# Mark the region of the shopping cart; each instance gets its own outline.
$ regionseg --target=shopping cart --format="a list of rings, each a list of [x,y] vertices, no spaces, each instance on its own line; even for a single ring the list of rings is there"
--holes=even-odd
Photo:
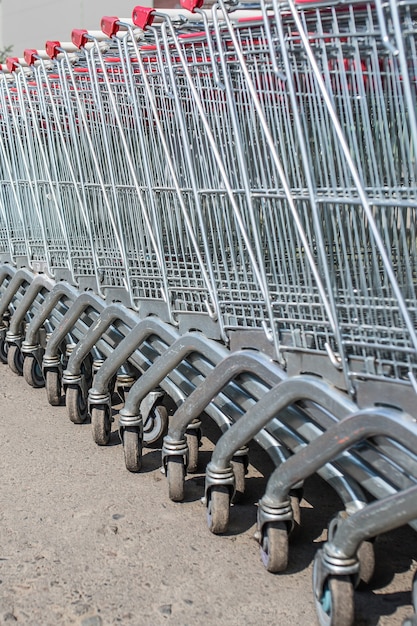
[[[77,123],[68,106],[68,90],[60,91],[59,75],[51,72],[46,60],[50,56],[54,56],[57,42],[48,42],[47,53],[25,50],[25,60],[9,60],[9,68],[14,70],[27,106],[22,107],[27,118],[25,122],[35,129],[37,141],[32,142],[41,155],[34,154],[32,143],[28,152],[32,166],[40,161],[48,173],[48,193],[42,194],[42,225],[48,237],[48,251],[51,255],[53,266],[50,271],[59,282],[43,304],[41,313],[36,316],[22,345],[27,371],[36,369],[37,377],[34,386],[39,386],[42,379],[40,371],[44,349],[35,338],[39,328],[57,307],[57,303],[63,300],[68,304],[77,302],[68,316],[74,321],[72,325],[64,324],[65,332],[60,328],[53,336],[43,368],[47,384],[48,398],[55,404],[59,403],[60,395],[62,362],[67,351],[63,343],[68,334],[67,342],[72,343],[83,336],[93,320],[87,316],[80,324],[79,319],[84,312],[85,300],[89,305],[89,313],[103,310],[103,303],[88,294],[83,297],[83,291],[87,289],[100,292],[101,272],[97,265],[96,249],[93,245],[93,233],[87,211],[88,206],[85,181],[86,168],[79,140],[79,127],[76,128],[76,142],[71,132]],[[36,184],[46,178],[33,167],[27,174],[32,176]],[[70,234],[63,239],[57,231],[57,225],[65,225]],[[53,198],[55,211],[48,221],[47,204]],[[31,306],[30,292],[25,294],[26,310]],[[11,335],[11,329],[8,336],[16,342],[21,336]],[[31,291],[35,291],[39,278],[31,286]],[[76,292],[70,285],[77,285],[82,293]],[[21,355],[17,345],[15,352],[21,362]],[[87,168],[87,180],[91,177]],[[76,322],[80,328],[75,330]]]
[[[107,50],[106,54],[112,56],[103,56],[102,48],[103,44],[103,37],[83,31],[74,31],[73,40],[83,48],[83,52],[87,55],[91,55],[92,60],[85,62],[86,67],[74,68],[89,71],[78,72],[84,76],[83,88],[86,92],[88,85],[94,94],[100,93],[101,102],[100,108],[107,122],[100,132],[107,132],[103,140],[103,146],[110,144],[114,146],[117,142],[123,146],[126,144],[126,136],[132,132],[133,119],[122,115],[115,104],[116,100],[111,98],[112,88],[117,88],[118,101],[122,87],[126,89],[125,81],[122,80],[124,76],[128,76],[127,70],[124,74],[121,58],[126,58],[126,54],[116,58],[111,44],[105,43]],[[77,349],[72,353],[64,377],[64,383],[67,387],[70,396],[77,395],[80,399],[83,395],[79,368],[83,358],[90,348],[98,339],[105,328],[116,321],[126,323],[125,316],[130,314],[117,305],[113,305],[104,310],[99,322],[94,326]],[[93,432],[99,433],[95,438],[98,443],[107,443],[109,435],[110,399],[105,387],[114,375],[114,368],[109,375],[110,363],[115,363],[119,353],[117,347],[107,364],[107,365],[98,376],[98,380],[108,377],[105,383],[99,390],[93,389],[90,394],[90,404],[97,403],[96,407],[92,406],[91,413],[93,425]],[[190,311],[185,311],[184,317],[180,311],[175,311],[176,317],[182,330],[187,328],[186,324],[194,326],[198,325],[205,329],[205,334],[209,336],[213,334],[215,327],[209,313],[202,316],[199,304],[193,312],[190,305]],[[145,300],[141,299],[139,313],[145,315],[155,311],[161,318],[162,314],[159,301],[150,297]],[[183,227],[179,223],[178,244],[169,240],[165,243],[164,256],[171,254],[174,247],[178,250],[185,227],[192,228],[188,224],[189,220],[187,215]],[[69,396],[67,396],[67,403],[70,408],[76,406],[78,415],[74,418],[72,408],[70,410],[73,421],[82,421],[86,414],[84,401],[69,402]],[[176,286],[174,306],[178,306],[179,294],[184,302],[189,298],[190,287],[186,284],[180,294],[178,285]],[[142,173],[143,168],[132,173],[132,164],[127,163],[125,168],[121,167],[121,173],[126,177],[125,169],[129,167],[133,178],[134,190],[138,188],[137,176]],[[148,182],[146,188],[153,193],[145,197],[151,206],[156,205],[153,198],[155,182],[151,186]],[[126,181],[124,179],[122,189],[121,184],[113,181],[114,187],[113,196],[125,191]],[[131,246],[125,248],[132,251],[136,254],[144,247],[140,242],[134,242]],[[126,233],[136,232],[138,224],[127,222],[125,228]],[[174,195],[175,189],[168,188],[165,192],[168,197],[168,201],[172,203],[172,198],[177,198],[178,194]],[[132,335],[126,341],[126,345],[131,344],[130,354],[135,348]],[[139,213],[132,210],[124,219],[132,220]],[[184,250],[177,253],[185,257],[188,244],[182,243]],[[159,401],[160,395],[156,389],[151,396]],[[141,292],[149,291],[149,287],[146,282],[141,288]],[[110,114],[115,117],[114,129],[110,123]],[[165,214],[157,216],[159,221],[164,222]],[[172,176],[177,176],[175,169],[171,164]],[[150,256],[152,251],[146,251],[146,257]],[[206,343],[200,342],[204,351]],[[120,45],[117,38],[113,45]],[[153,275],[152,281],[157,280],[157,275]],[[100,121],[95,115],[94,119],[95,123]],[[87,76],[96,77],[88,81]],[[178,184],[174,177],[174,182],[178,189]],[[191,209],[187,207],[188,212],[192,215]],[[129,422],[129,427],[132,426],[132,418]],[[147,428],[145,415],[145,434]],[[172,236],[171,230],[165,231]],[[59,46],[55,46],[55,50],[60,50]],[[87,44],[90,44],[90,48],[86,50]],[[111,131],[111,139],[107,136]],[[146,173],[148,181],[150,173]],[[190,236],[196,237],[192,231]],[[218,330],[214,336],[218,337]],[[116,368],[121,364],[118,361]],[[149,393],[147,402],[149,406]],[[155,408],[160,408],[159,403]],[[216,356],[216,362],[220,359]],[[148,281],[147,276],[143,279]],[[137,129],[133,128],[137,134]],[[194,268],[193,272],[198,271]],[[97,162],[101,159],[97,158]]]
[[[269,175],[267,193],[260,191],[260,198],[272,208],[280,207],[265,229],[266,234],[277,231],[277,224],[286,223],[285,238],[280,231],[269,246],[262,247],[269,253],[264,266],[274,268],[282,258],[286,260],[286,282],[277,280],[268,285],[268,301],[273,309],[271,333],[277,351],[276,356],[289,372],[288,386],[294,388],[285,401],[273,407],[274,413],[258,411],[258,407],[224,436],[235,452],[238,442],[242,446],[284,406],[302,400],[321,406],[335,421],[354,413],[356,408],[381,403],[381,381],[386,385],[387,403],[397,409],[411,410],[414,390],[412,368],[415,340],[406,276],[398,259],[413,257],[413,239],[406,230],[412,225],[412,218],[407,216],[413,207],[385,200],[385,213],[371,208],[365,195],[369,188],[376,190],[375,204],[384,209],[384,202],[381,198],[381,181],[373,178],[364,185],[350,156],[359,139],[350,134],[351,145],[346,144],[339,123],[340,112],[334,112],[331,101],[326,102],[327,110],[316,110],[318,95],[326,101],[326,84],[320,81],[323,69],[311,74],[308,57],[304,71],[301,62],[305,56],[306,43],[302,40],[300,23],[292,24],[292,14],[288,10],[274,33],[276,40],[284,41],[286,32],[294,48],[293,58],[280,59],[281,67],[271,74],[276,51],[272,46],[273,36],[268,33],[265,19],[238,27],[229,24],[216,32],[223,80],[228,79],[233,101],[241,107],[234,110],[234,138],[246,139],[248,143],[239,155],[251,154],[254,144],[271,154],[271,171],[259,175]],[[378,60],[368,58],[373,46],[365,46],[367,66],[360,56],[351,63],[345,58],[344,45],[348,51],[351,43],[355,54],[362,51],[363,41],[357,35],[347,36],[357,22],[375,44],[376,28],[360,22],[369,18],[368,11],[342,11],[340,16],[332,10],[328,23],[340,18],[345,24],[342,37],[336,32],[335,41],[344,44],[339,69],[334,73],[335,59],[325,57],[324,66],[339,90],[337,101],[351,127],[354,119],[361,133],[373,130],[368,110],[364,105],[347,111],[350,101],[357,102],[364,85],[374,88],[372,81],[338,77],[344,71],[367,67],[380,68],[379,49],[374,50]],[[165,23],[155,35],[154,49],[168,68],[175,67],[173,85],[182,70],[185,78],[184,100],[191,95],[198,113],[199,131],[203,127],[206,139],[216,156],[217,142],[230,146],[231,129],[224,95],[221,101],[225,125],[219,128],[220,137],[210,128],[201,93],[192,88],[191,58],[201,60],[208,46],[201,36],[182,38],[176,35],[167,17]],[[392,443],[382,439],[378,443],[385,474],[383,482],[377,472],[372,489],[377,497],[389,494],[392,482],[398,481],[396,488],[403,487],[414,463],[412,445],[408,455],[403,455]],[[216,516],[212,493],[228,494],[233,474],[225,476],[227,466],[213,466],[208,469],[208,498],[211,522]],[[313,32],[318,45],[333,50],[327,41],[328,30],[309,27],[307,33]],[[362,331],[378,336],[379,328],[385,330],[380,345],[375,346],[366,338],[356,336]],[[317,119],[329,135],[328,143],[319,143],[321,153],[316,153],[320,129],[314,124]],[[340,272],[340,260],[356,261],[351,275]],[[232,172],[236,177],[236,162],[232,162],[223,181],[226,189]],[[374,283],[379,286],[383,299],[375,309]],[[406,347],[399,350],[390,333],[393,329],[402,335],[398,341]],[[181,443],[179,437],[168,437],[164,453],[169,455],[169,445]],[[376,164],[380,146],[366,145]],[[253,134],[248,134],[247,119],[259,122]],[[257,245],[246,246],[252,255],[246,265],[252,267]],[[397,278],[387,250],[394,255],[401,282]],[[255,177],[260,173],[240,162],[241,172],[249,171]],[[277,99],[283,112],[282,124],[277,123]],[[199,57],[185,55],[197,43]],[[394,424],[402,420],[394,408],[390,419]],[[328,383],[306,376],[305,372],[321,375]],[[204,101],[213,103],[206,93],[213,93],[205,83]],[[278,301],[286,284],[288,301]],[[394,466],[400,458],[405,467],[399,473]],[[307,10],[307,18],[317,19],[317,11]],[[362,454],[365,460],[374,454],[372,447]],[[307,120],[311,125],[312,138],[303,127]],[[202,142],[195,126],[189,134]],[[212,79],[214,72],[205,65],[205,75]],[[290,519],[287,503],[281,520]],[[231,205],[245,225],[243,212]],[[195,416],[205,405],[199,405],[195,413],[190,410],[188,417]],[[308,113],[299,114],[300,99]],[[184,451],[177,447],[172,456],[184,455]],[[266,65],[259,63],[259,55],[268,58]],[[325,428],[328,417],[315,423]],[[333,163],[335,154],[339,155],[338,170]],[[358,161],[369,156],[359,150]],[[382,315],[380,319],[371,318],[375,310]],[[298,89],[292,86],[289,76],[294,77]],[[248,179],[249,189],[253,193],[255,185]],[[376,139],[383,143],[386,137],[379,134]],[[259,85],[275,89],[259,91]],[[386,153],[389,146],[383,145],[380,154]],[[268,510],[268,523],[272,524],[272,513]],[[410,522],[414,515],[410,509],[407,514]],[[379,45],[384,46],[384,37],[381,33]],[[287,80],[276,80],[277,72]],[[215,251],[220,253],[226,246],[220,245]],[[268,215],[264,208],[263,219],[267,223]],[[295,286],[301,286],[300,293],[294,293]],[[388,238],[388,244],[380,237],[381,233]],[[346,392],[344,397],[333,385]],[[256,419],[256,413],[261,413],[262,421]],[[372,19],[381,20],[373,11]],[[176,99],[177,106],[181,108],[181,99]],[[274,568],[266,554],[268,566]],[[376,171],[370,170],[368,174],[371,178]],[[373,427],[379,421],[373,416]],[[388,429],[390,439],[396,438]],[[276,145],[285,155],[278,154]],[[357,211],[362,202],[363,212]],[[406,357],[398,358],[397,351]],[[396,248],[390,238],[395,237]]]
[[[58,330],[51,335],[43,360],[43,366],[49,399],[55,404],[60,400],[60,387],[62,382],[67,390],[67,404],[70,417],[75,422],[84,421],[86,417],[85,392],[87,376],[81,372],[81,366],[106,329],[112,324],[112,334],[119,336],[111,339],[114,345],[123,335],[118,334],[119,328],[114,327],[122,325],[128,332],[137,321],[133,314],[119,303],[107,306],[111,298],[121,299],[115,287],[108,287],[101,295],[106,297],[106,302],[90,293],[82,293],[70,308]],[[59,42],[49,42],[47,46],[49,56],[53,58],[60,53],[59,74],[53,73],[55,96],[62,86],[62,92],[71,94],[68,85],[72,86],[73,76],[77,76],[76,80],[82,81],[82,89],[76,89],[82,94],[83,100],[74,96],[73,108],[67,119],[66,115],[57,116],[56,104],[51,111],[51,141],[63,140],[62,132],[56,137],[59,125],[63,123],[73,129],[75,134],[73,142],[76,146],[77,134],[79,130],[75,121],[80,120],[79,107],[84,114],[81,118],[85,124],[98,122],[97,135],[102,123],[94,111],[90,109],[90,118],[85,115],[84,106],[86,101],[91,109],[94,96],[94,81],[90,80],[88,68],[84,60],[84,51],[78,55],[82,67],[76,67],[72,75],[67,48],[71,49],[71,64],[77,49],[73,45],[62,48]],[[59,352],[59,347],[67,334],[73,332],[73,325],[80,315],[86,311],[98,316],[89,324],[91,328],[73,350],[63,373],[62,359],[67,350]],[[104,159],[98,148],[108,146],[107,138],[93,146],[90,129],[89,148],[95,147],[92,158],[97,176],[100,181],[103,193],[109,191],[113,198],[122,192],[111,179],[108,171],[103,173],[98,166]],[[39,85],[45,83],[45,54],[33,52],[28,57],[29,65],[40,63],[36,67]],[[46,314],[49,306],[54,306],[54,302],[61,290],[58,286],[54,296],[50,298],[41,315],[32,326],[25,343],[32,347],[32,336]],[[109,201],[107,207],[110,217],[111,225],[120,219],[119,212],[120,203],[115,203],[110,207]],[[102,220],[92,220],[94,239],[100,241]],[[123,268],[119,268],[120,279],[125,285],[130,279],[123,274]],[[56,168],[57,174],[67,174],[69,168]],[[100,419],[101,426],[108,424],[108,419]],[[97,272],[100,277],[104,277],[104,267]],[[154,392],[153,396],[157,399],[161,396],[160,392]],[[96,437],[97,442],[104,443],[102,434],[101,438]],[[100,356],[108,356],[109,352],[104,350]],[[76,30],[74,36],[75,42],[80,33]],[[113,261],[117,261],[120,255],[115,253]],[[155,432],[151,435],[145,430],[145,436],[155,436]],[[138,226],[134,224],[132,228],[135,233]],[[163,428],[166,417],[161,420]],[[61,103],[61,95],[56,98]],[[93,426],[98,421],[93,418]],[[138,246],[133,253],[137,254]],[[162,408],[158,406],[160,415]],[[152,305],[149,297],[148,302]]]
[[[2,171],[1,175],[2,183],[2,225],[1,229],[2,245],[1,259],[3,263],[9,263],[11,267],[5,266],[2,275],[2,293],[7,292],[2,301],[1,313],[3,321],[2,338],[2,361],[7,362],[8,343],[6,341],[6,334],[8,327],[8,319],[14,308],[23,294],[23,285],[28,284],[32,281],[32,275],[27,272],[16,272],[14,268],[18,268],[24,266],[28,267],[33,258],[29,259],[29,245],[34,244],[34,257],[33,262],[43,264],[46,254],[45,247],[37,240],[32,239],[30,234],[39,231],[39,222],[35,210],[28,215],[28,196],[32,188],[28,170],[25,166],[25,160],[19,158],[20,148],[18,138],[22,132],[23,124],[20,119],[20,103],[18,91],[14,83],[2,72],[1,79],[1,114],[2,136],[0,142],[0,147],[2,155]],[[11,364],[21,372],[21,364],[17,362],[15,351],[13,348],[9,359]]]
[[[369,580],[373,571],[372,537],[406,522],[415,528],[416,444],[415,217],[415,6],[410,2],[321,4],[276,2],[248,11],[219,0],[210,11],[191,1],[173,13],[136,6],[131,19],[103,18],[100,31],[73,30],[71,44],[49,41],[45,51],[26,51],[25,60],[10,59],[1,84],[2,164],[0,250],[4,264],[0,314],[12,313],[8,338],[28,356],[28,381],[36,382],[34,367],[41,363],[50,402],[58,404],[64,387],[70,420],[82,423],[90,411],[94,441],[105,446],[111,435],[113,382],[123,367],[131,387],[119,420],[127,469],[141,470],[143,441],[159,438],[167,428],[168,396],[177,407],[163,444],[162,459],[172,500],[184,498],[185,473],[197,469],[200,429],[207,413],[223,431],[206,472],[205,498],[210,529],[217,534],[228,529],[230,501],[244,491],[249,440],[256,439],[277,464],[258,507],[258,535],[264,565],[274,573],[287,567],[289,534],[300,521],[299,504],[304,480],[316,471],[335,488],[346,509],[330,524],[328,541],[317,554],[314,566],[314,592],[321,624],[353,624],[353,587],[359,578]],[[39,331],[51,319],[49,340],[40,346]]]
[[[10,244],[13,254],[3,260],[12,264],[10,271],[15,267],[27,268],[16,272],[2,299],[2,310],[6,310],[16,300],[19,290],[22,295],[22,302],[12,316],[5,338],[8,346],[8,363],[15,373],[24,374],[27,381],[33,386],[44,386],[40,364],[40,345],[38,336],[36,347],[29,344],[29,357],[24,365],[21,349],[24,336],[24,325],[30,322],[55,284],[51,277],[74,284],[71,268],[72,258],[67,245],[66,226],[71,224],[62,213],[64,187],[57,187],[53,178],[53,173],[59,164],[46,140],[48,136],[47,117],[45,113],[42,90],[29,76],[26,59],[9,59],[7,67],[10,73],[2,73],[2,118],[6,129],[2,141],[8,137],[8,152],[4,151],[4,185],[9,185],[8,203],[4,202],[4,209],[11,217]],[[61,318],[66,308],[65,302],[54,301],[54,306],[43,320],[43,347],[46,340],[45,333],[49,334],[60,319],[50,326],[51,320],[61,308]]]
[[[413,146],[413,108],[396,108],[412,101],[407,62],[386,43],[384,16],[366,7],[324,8],[321,12],[309,7],[300,11],[290,6],[287,13],[275,7],[275,22],[266,20],[239,28],[229,22],[226,31],[217,30],[216,50],[222,50],[223,79],[229,75],[235,88],[243,80],[245,98],[242,119],[257,119],[260,123],[247,146],[255,139],[260,147],[266,144],[278,186],[267,185],[272,209],[275,197],[287,200],[279,205],[286,227],[274,240],[274,245],[282,247],[274,260],[285,259],[292,273],[288,287],[300,286],[299,301],[289,288],[294,301],[293,309],[278,302],[285,283],[269,294],[276,313],[277,344],[290,376],[222,437],[207,471],[207,496],[210,522],[217,530],[226,516],[233,475],[229,462],[234,450],[243,445],[286,406],[300,400],[313,402],[340,419],[357,411],[359,422],[369,416],[372,431],[360,435],[359,440],[380,435],[363,455],[371,459],[376,447],[386,483],[366,486],[378,498],[415,481],[415,431],[413,421],[400,410],[413,414],[415,351],[413,269],[415,242],[413,235],[413,151],[395,155],[387,162],[381,163],[381,155],[389,154],[391,137],[381,132],[387,111],[393,116],[387,125],[408,138],[404,145]],[[280,533],[288,531],[275,523],[291,520],[289,499],[274,500],[272,485],[259,507],[259,533],[266,567],[282,569],[273,552],[285,551]],[[332,432],[344,434],[349,418],[308,446],[318,466],[338,456],[334,450],[330,459],[325,453]],[[415,519],[412,488],[398,496],[398,502],[407,502],[403,518],[394,514],[374,531]],[[303,451],[287,462],[289,467],[297,468],[297,481],[310,475]],[[382,503],[352,517],[359,527],[371,510],[377,515],[386,505]],[[259,75],[259,55],[266,55],[268,73],[276,64],[275,74]],[[392,93],[393,75],[402,77],[404,94]],[[291,124],[276,124],[277,102]],[[341,576],[342,563],[326,564],[330,571]],[[354,446],[353,433],[337,451]],[[346,564],[345,575],[353,574],[358,562]],[[315,589],[320,605],[324,574]],[[391,6],[391,14],[400,24],[398,6]],[[360,139],[353,131],[370,141],[356,151]],[[378,79],[381,68],[381,49],[383,54],[384,81]],[[319,375],[334,385],[319,381],[305,372]],[[173,37],[168,43],[178,51],[178,38]],[[351,403],[333,385],[345,391],[355,402]],[[380,111],[379,97],[390,105]],[[277,469],[271,485],[286,467]],[[258,87],[275,85],[268,93]],[[398,27],[392,38],[403,38]],[[407,454],[392,441],[408,447]],[[358,77],[359,68],[365,72],[365,79]],[[193,416],[191,396],[188,417]],[[404,439],[399,433],[404,422]],[[274,132],[284,133],[274,140]],[[373,406],[390,407],[380,411]],[[281,341],[288,330],[287,342]]]

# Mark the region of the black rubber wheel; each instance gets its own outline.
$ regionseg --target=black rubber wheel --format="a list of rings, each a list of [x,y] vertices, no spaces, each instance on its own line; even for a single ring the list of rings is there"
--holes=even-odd
[[[29,354],[25,356],[23,364],[23,376],[25,380],[31,387],[36,388],[41,388],[45,386],[45,380],[43,375],[42,370],[37,360],[33,354]]]
[[[8,348],[7,361],[10,369],[17,375],[22,376],[23,374],[23,362],[24,358],[22,353],[19,347],[15,344],[10,344]]]
[[[101,405],[93,405],[91,408],[91,421],[93,438],[96,444],[102,446],[106,446],[109,442],[111,434],[111,426],[112,422],[111,407],[106,404]]]
[[[68,385],[66,392],[66,403],[68,415],[69,419],[74,423],[81,424],[79,423],[84,423],[87,418],[87,403],[81,388],[79,385]]]
[[[355,621],[354,610],[354,591],[351,578],[347,576],[330,576],[325,580],[320,599],[316,595],[314,599],[316,607],[317,615],[320,626],[353,626]],[[318,564],[318,559],[321,558],[321,550],[315,556],[313,567],[313,590],[315,594],[316,586],[315,578],[317,574]]]
[[[168,481],[169,498],[175,502],[181,502],[184,498],[184,492],[185,470],[184,461],[182,456],[170,456],[167,460],[166,473]]]
[[[235,503],[241,502],[243,500],[245,489],[245,478],[248,459],[246,455],[240,456],[233,457],[232,461],[232,465],[235,481],[235,493],[233,499]]]
[[[4,364],[8,364],[8,351],[9,345],[6,340],[4,338],[0,339],[0,362]]]
[[[260,549],[262,562],[267,571],[274,573],[284,571],[288,565],[288,545],[289,544],[287,523],[283,522],[272,522],[265,524],[262,530],[262,539]]]
[[[123,436],[122,436],[124,455],[126,469],[131,472],[140,472],[142,465],[142,443],[140,435],[140,431],[138,427],[125,427],[123,430]]]
[[[45,375],[45,382],[47,397],[49,404],[53,406],[59,406],[61,399],[61,377],[60,372],[58,368],[54,369],[50,369],[46,370]]]
[[[191,473],[195,473],[198,467],[199,449],[201,437],[200,429],[194,428],[196,429],[191,429],[186,432],[186,437],[188,449],[188,455],[187,472]]]
[[[145,444],[153,444],[160,440],[166,434],[168,425],[168,412],[164,405],[156,405],[151,411],[147,419],[145,420],[143,428],[143,439]]]
[[[209,490],[207,501],[207,522],[209,530],[214,534],[221,534],[226,532],[229,524],[230,510],[230,492],[228,487],[224,485],[215,485]]]

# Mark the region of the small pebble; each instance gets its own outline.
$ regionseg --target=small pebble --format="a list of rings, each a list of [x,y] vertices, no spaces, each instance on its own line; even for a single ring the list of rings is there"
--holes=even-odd
[[[81,626],[102,626],[102,620],[100,616],[96,615],[97,616],[92,616],[85,618],[81,621]]]
[[[171,615],[172,613],[172,605],[170,604],[166,604],[168,605],[163,605],[159,607],[159,611],[164,615]]]
[[[91,607],[87,604],[83,603],[76,603],[73,609],[75,614],[80,616],[87,613],[91,611]]]

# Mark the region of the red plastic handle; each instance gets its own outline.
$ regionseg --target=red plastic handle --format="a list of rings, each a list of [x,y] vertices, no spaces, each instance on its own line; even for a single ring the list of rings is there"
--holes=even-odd
[[[71,35],[72,43],[79,49],[85,46],[88,42],[89,41],[87,35],[88,35],[88,31],[84,29],[73,29]]]
[[[239,18],[238,21],[239,25],[241,23],[249,23],[253,22],[254,23],[258,22],[263,21],[263,17],[260,15],[258,16],[254,16]]]
[[[38,58],[38,51],[35,49],[25,49],[23,54],[25,61],[28,65],[33,65]]]
[[[204,0],[181,0],[180,4],[182,8],[190,11],[194,14],[195,9],[201,9],[204,3]]]
[[[8,57],[6,60],[6,64],[9,72],[12,72],[16,70],[16,68],[19,64],[19,59],[16,57]]]
[[[114,36],[118,32],[120,28],[119,23],[120,19],[116,16],[104,16],[101,20],[101,29],[104,34],[110,38]]]
[[[47,54],[51,59],[55,59],[56,57],[59,53],[58,48],[60,48],[60,42],[58,41],[52,40],[48,40],[45,45],[45,49]]]
[[[133,10],[132,14],[132,18],[134,25],[144,30],[148,27],[151,26],[154,20],[154,11],[156,10],[151,7],[136,6]]]

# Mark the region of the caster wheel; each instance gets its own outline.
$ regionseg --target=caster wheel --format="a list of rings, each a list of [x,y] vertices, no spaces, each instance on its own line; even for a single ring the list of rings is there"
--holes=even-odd
[[[374,541],[372,538],[371,540],[362,542],[359,547],[357,553],[357,558],[359,562],[359,574],[355,580],[355,587],[362,589],[366,589],[373,577],[375,569],[375,558]],[[340,511],[330,522],[328,529],[328,542],[332,541],[337,531],[339,524],[348,518],[348,513],[345,511]]]
[[[87,403],[83,393],[81,387],[77,385],[68,385],[66,392],[66,403],[68,415],[69,419],[74,423],[80,424],[85,422],[87,418]]]
[[[7,361],[10,369],[17,375],[22,376],[23,374],[23,362],[24,358],[19,347],[14,344],[10,344],[8,348]]]
[[[168,481],[169,498],[175,502],[181,502],[184,498],[184,488],[185,470],[184,461],[182,456],[172,456],[167,458],[166,473]]]
[[[326,580],[322,589],[321,598],[315,597],[315,602],[318,619],[320,626],[353,626],[354,622],[354,593],[352,581],[349,576],[329,576]],[[316,554],[313,566],[313,591],[317,587],[315,579],[317,574],[318,560],[320,557],[321,552]]]
[[[207,510],[207,521],[209,529],[213,534],[221,534],[226,532],[229,524],[230,504],[230,492],[227,486],[221,485],[211,487],[208,495]]]
[[[235,493],[233,499],[234,503],[238,503],[243,500],[245,489],[245,479],[248,463],[248,456],[234,456],[231,463],[233,470],[235,481]]]
[[[9,345],[6,340],[4,338],[0,339],[0,362],[4,364],[8,364],[8,351]]]
[[[91,421],[93,438],[96,444],[102,446],[106,446],[109,442],[111,434],[111,427],[112,421],[111,408],[106,404],[102,405],[93,405],[91,408]]]
[[[360,546],[358,552],[357,556],[360,564],[359,575],[360,580],[359,587],[366,586],[370,583],[373,577],[375,570],[375,556],[374,543],[371,541],[363,541]]]
[[[135,427],[124,427],[122,438],[123,444],[124,456],[126,469],[131,472],[138,472],[141,470],[142,462],[142,444],[139,429]]]
[[[31,387],[36,388],[40,388],[45,386],[45,382],[42,370],[36,358],[33,355],[29,354],[25,356],[23,364],[23,375],[25,380]]]
[[[189,429],[186,433],[186,437],[188,449],[188,457],[187,472],[191,473],[195,473],[197,471],[198,463],[199,450],[201,438],[201,433],[200,429],[196,428],[194,429]]]
[[[168,423],[168,413],[166,408],[162,405],[158,405],[153,408],[145,422],[143,428],[143,438],[145,444],[154,444],[166,434]]]
[[[286,522],[273,522],[265,524],[262,530],[262,539],[260,549],[262,562],[267,571],[274,573],[284,571],[288,565],[288,530]]]
[[[59,369],[52,369],[50,370],[46,370],[45,375],[45,383],[48,402],[53,406],[59,406],[61,399],[61,377]]]

